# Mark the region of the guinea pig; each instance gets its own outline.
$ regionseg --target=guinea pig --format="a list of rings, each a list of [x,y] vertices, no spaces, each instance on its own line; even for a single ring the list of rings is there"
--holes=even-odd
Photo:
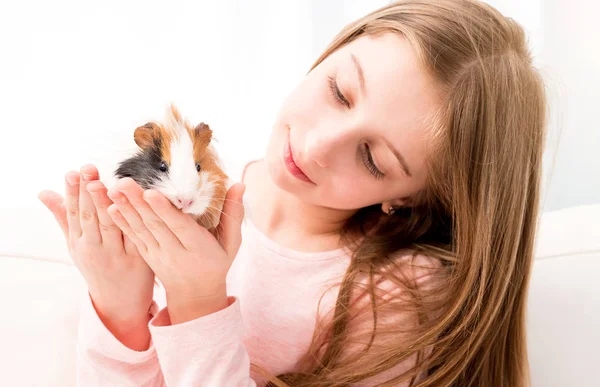
[[[221,161],[211,142],[212,130],[203,122],[194,127],[182,118],[177,108],[172,103],[167,110],[167,116],[164,124],[157,122],[149,122],[135,129],[133,138],[139,148],[134,155],[120,162],[114,172],[116,178],[130,177],[144,189],[156,189],[169,199],[172,204],[183,212],[192,215],[198,224],[210,230],[216,228],[219,223],[227,189],[228,176],[220,166]]]

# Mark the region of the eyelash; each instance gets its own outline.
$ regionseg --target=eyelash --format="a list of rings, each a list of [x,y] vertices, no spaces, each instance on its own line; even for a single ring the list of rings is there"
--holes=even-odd
[[[371,153],[368,144],[364,144],[363,148],[362,146],[362,150],[363,160],[365,165],[369,171],[375,178],[379,180],[384,178],[385,174],[378,170],[373,161]]]
[[[366,143],[362,149],[362,154],[364,163],[367,168],[372,175],[377,179],[381,179],[385,176],[375,165],[371,153],[367,144]],[[335,100],[343,106],[350,107],[350,103],[348,101],[340,91],[336,81],[333,77],[329,76],[328,78],[330,91]]]
[[[329,81],[329,86],[331,93],[336,100],[341,104],[346,107],[350,108],[350,104],[349,102],[340,91],[336,81],[333,77],[330,76],[328,77]]]

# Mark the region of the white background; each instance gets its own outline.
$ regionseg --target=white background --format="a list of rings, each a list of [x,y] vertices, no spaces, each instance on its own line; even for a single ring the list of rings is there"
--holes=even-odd
[[[87,162],[97,163],[103,172],[109,170],[121,155],[134,149],[133,129],[149,120],[162,119],[168,102],[175,102],[191,122],[205,121],[213,127],[219,150],[233,171],[250,158],[262,157],[276,112],[283,99],[299,81],[328,42],[344,24],[387,2],[362,0],[294,1],[263,0],[259,1],[78,1],[0,0],[0,119],[2,168],[0,207],[39,207],[36,197],[40,190],[48,188],[62,192],[64,173]],[[530,45],[547,80],[552,106],[549,141],[545,160],[544,211],[600,201],[600,132],[595,114],[599,102],[600,79],[599,28],[593,17],[600,13],[600,6],[593,1],[566,0],[497,0],[488,2],[523,24],[530,38]]]

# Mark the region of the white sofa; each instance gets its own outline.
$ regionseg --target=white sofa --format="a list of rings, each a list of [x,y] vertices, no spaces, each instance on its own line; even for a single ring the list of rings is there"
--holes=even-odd
[[[85,284],[69,258],[62,235],[50,213],[40,204],[28,208],[0,209],[0,303],[2,307],[0,321],[0,385],[14,387],[75,386],[74,356],[77,336],[78,302],[85,293]],[[545,214],[541,225],[534,268],[531,282],[529,312],[529,352],[534,387],[600,387],[600,378],[596,368],[600,362],[600,256],[600,204],[573,208]]]

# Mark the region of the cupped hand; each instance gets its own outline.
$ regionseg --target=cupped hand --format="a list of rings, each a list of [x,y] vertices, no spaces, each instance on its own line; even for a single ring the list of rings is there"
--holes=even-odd
[[[154,272],[165,289],[172,323],[184,321],[210,313],[227,306],[226,283],[226,275],[241,245],[241,226],[244,215],[242,197],[245,187],[242,183],[236,183],[228,190],[218,226],[214,234],[198,224],[192,216],[179,210],[161,193],[153,189],[143,190],[132,178],[123,178],[118,181],[114,189],[109,190],[109,195],[115,202],[107,209],[114,221],[133,242],[143,258]]]
[[[148,321],[148,310],[152,302],[154,286],[154,274],[139,252],[136,246],[128,237],[124,235],[106,211],[113,204],[107,195],[107,189],[99,179],[98,171],[94,165],[86,165],[81,168],[80,172],[71,171],[65,175],[65,198],[55,192],[46,190],[39,193],[38,197],[54,216],[64,235],[71,256],[75,265],[85,279],[93,303],[98,313],[105,323],[123,328],[128,324],[135,325]]]

